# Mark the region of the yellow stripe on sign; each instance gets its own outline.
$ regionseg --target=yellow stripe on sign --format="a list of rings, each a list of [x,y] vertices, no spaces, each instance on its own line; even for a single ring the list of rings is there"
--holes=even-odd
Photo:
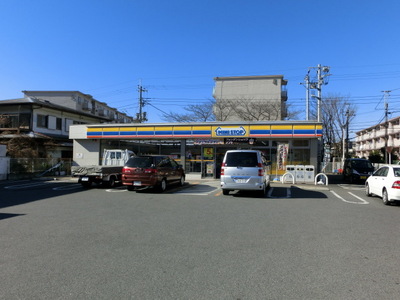
[[[137,131],[137,127],[122,127],[121,126],[120,131]]]
[[[137,131],[154,131],[154,127],[139,127],[138,126]]]
[[[117,132],[119,131],[119,127],[105,127],[104,129],[103,127],[103,132]]]
[[[299,129],[308,130],[313,130],[315,129],[315,125],[293,125],[294,129],[298,129],[299,131]]]
[[[271,127],[271,125],[250,125],[250,130],[269,130]]]
[[[87,132],[97,132],[102,131],[103,128],[87,128]]]
[[[291,125],[272,125],[271,128],[273,130],[291,130],[293,126]]]
[[[192,126],[173,126],[173,130],[178,131],[176,130],[183,131],[190,131],[192,130]]]
[[[211,126],[192,126],[192,129],[195,130],[211,130]]]
[[[173,129],[173,127],[171,126],[157,126],[153,129],[155,129],[155,131],[172,131]]]

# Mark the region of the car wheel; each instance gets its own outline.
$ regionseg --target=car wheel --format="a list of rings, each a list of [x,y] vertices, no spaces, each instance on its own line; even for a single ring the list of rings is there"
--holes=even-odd
[[[181,185],[179,186],[183,186],[185,182],[185,177],[183,176],[181,176],[179,184]]]
[[[224,189],[222,191],[224,196],[225,195],[229,195],[229,192],[231,191]]]
[[[389,205],[390,203],[388,196],[387,190],[385,188],[382,193],[382,200],[384,205]]]
[[[266,186],[264,183],[262,190],[258,191],[259,198],[260,197],[264,197],[266,192]]]
[[[370,191],[369,186],[367,183],[365,187],[365,192],[367,197],[371,197],[371,195]]]
[[[106,186],[110,188],[116,187],[115,186],[115,178],[113,175],[107,183],[106,181]]]
[[[159,193],[160,192],[164,192],[165,191],[167,187],[167,183],[165,178],[163,179],[162,180],[158,188]]]

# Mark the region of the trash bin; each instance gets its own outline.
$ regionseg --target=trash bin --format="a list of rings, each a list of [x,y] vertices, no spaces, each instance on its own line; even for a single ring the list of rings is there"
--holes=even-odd
[[[295,179],[297,183],[304,183],[305,181],[305,169],[304,165],[296,165],[295,168]]]
[[[293,165],[286,165],[286,171],[287,173],[291,173],[293,176],[294,178],[295,176],[295,166]]]
[[[305,165],[304,170],[305,168],[304,174],[305,182],[314,182],[315,178],[315,167],[312,165]]]
[[[285,178],[288,179],[292,180],[294,183],[296,179],[295,174],[296,174],[295,167],[294,165],[286,165],[286,170],[285,174],[287,174],[286,176],[284,175]]]

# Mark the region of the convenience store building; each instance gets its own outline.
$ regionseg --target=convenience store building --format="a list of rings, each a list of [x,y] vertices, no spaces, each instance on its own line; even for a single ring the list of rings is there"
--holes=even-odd
[[[226,151],[232,149],[256,149],[262,151],[267,159],[271,161],[271,169],[273,174],[282,175],[285,171],[285,165],[313,165],[316,170],[320,170],[322,127],[321,123],[313,121],[268,121],[246,122],[240,122],[173,123],[161,123],[101,124],[71,125],[69,138],[73,140],[73,165],[98,165],[102,158],[102,154],[105,149],[125,149],[132,150],[136,155],[147,154],[159,154],[168,155],[184,166],[186,173],[201,173],[202,177],[218,177],[221,163]]]

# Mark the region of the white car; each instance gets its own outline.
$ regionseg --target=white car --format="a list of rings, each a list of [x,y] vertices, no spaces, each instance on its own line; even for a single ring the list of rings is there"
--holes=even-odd
[[[400,201],[400,165],[385,165],[380,168],[367,178],[365,185],[365,191],[367,196],[375,195],[381,197],[384,204],[388,205],[394,201]]]
[[[237,190],[257,191],[262,196],[265,194],[270,185],[270,179],[269,175],[270,171],[270,164],[263,155],[261,151],[255,150],[228,150],[225,154],[221,168],[221,188],[224,195],[228,195],[230,191]]]

